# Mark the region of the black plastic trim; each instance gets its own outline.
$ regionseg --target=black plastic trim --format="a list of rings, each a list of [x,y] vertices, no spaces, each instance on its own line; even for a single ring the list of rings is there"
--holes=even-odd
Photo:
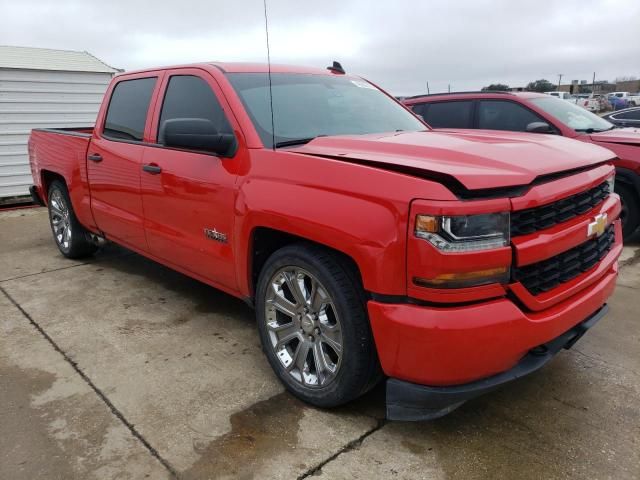
[[[589,212],[605,201],[611,194],[608,183],[605,181],[596,186],[553,202],[542,204],[532,208],[512,211],[510,228],[511,238],[530,234],[547,229]]]
[[[33,201],[33,203],[41,206],[45,206],[44,202],[41,198],[38,192],[38,188],[33,185],[29,187],[29,189],[30,195]]]
[[[64,135],[80,137],[85,138],[91,138],[93,134],[89,133],[81,133],[74,130],[87,128],[88,129],[94,129],[94,126],[89,126],[85,127],[81,127],[61,128],[35,128],[31,131],[40,131],[44,132],[60,134]]]
[[[516,366],[505,372],[473,382],[461,385],[442,387],[431,387],[412,383],[393,378],[387,379],[386,390],[386,408],[387,418],[391,420],[412,421],[429,420],[441,417],[449,413],[467,401],[498,388],[507,383],[511,382],[536,371],[541,368],[547,363],[561,350],[571,348],[582,336],[585,332],[599,321],[609,311],[606,304],[586,319],[563,334],[548,342],[531,349],[520,361]]]
[[[450,308],[457,307],[461,307],[484,303],[494,299],[497,297],[489,297],[477,300],[465,302],[435,302],[418,299],[404,295],[391,295],[368,292],[367,294],[369,299],[379,303],[390,304],[405,304],[429,307],[436,307],[441,308],[446,307]]]
[[[622,167],[616,167],[616,183],[619,182],[633,187],[640,196],[640,176],[633,171],[629,169]]]

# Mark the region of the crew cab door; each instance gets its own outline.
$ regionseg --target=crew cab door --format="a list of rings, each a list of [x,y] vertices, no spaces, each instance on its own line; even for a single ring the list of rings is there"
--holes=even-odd
[[[95,128],[94,135],[88,149],[86,162],[91,193],[91,205],[94,218],[99,229],[109,238],[116,240],[126,246],[143,251],[147,250],[140,188],[141,166],[149,109],[152,98],[159,83],[157,76],[147,75],[126,77],[115,83],[107,93],[108,105]]]
[[[198,69],[178,69],[166,72],[155,109],[152,131],[155,144],[144,148],[141,185],[145,220],[145,229],[150,253],[159,258],[221,287],[235,290],[237,285],[230,239],[233,229],[235,191],[239,154],[231,158],[222,158],[211,152],[169,147],[165,146],[163,131],[167,121],[178,119],[206,119],[214,123],[218,132],[239,134],[232,125],[229,107],[222,95],[218,85],[208,72]]]

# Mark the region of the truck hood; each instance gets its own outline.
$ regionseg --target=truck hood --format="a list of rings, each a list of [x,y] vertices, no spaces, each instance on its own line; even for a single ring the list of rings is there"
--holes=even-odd
[[[616,128],[608,131],[590,134],[590,138],[595,142],[618,143],[623,144],[640,145],[640,129],[631,127],[629,128]]]
[[[435,178],[450,177],[469,190],[479,190],[527,185],[539,177],[564,171],[578,169],[601,163],[614,158],[613,152],[595,145],[551,135],[474,130],[462,131],[448,131],[404,132],[350,136],[319,137],[304,145],[291,150],[298,153],[366,164],[376,167],[415,173]]]

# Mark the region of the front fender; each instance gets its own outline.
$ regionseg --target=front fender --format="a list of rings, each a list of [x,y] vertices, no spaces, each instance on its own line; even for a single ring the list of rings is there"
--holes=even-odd
[[[381,199],[362,198],[339,192],[266,180],[255,180],[246,184],[238,198],[237,213],[243,220],[236,223],[238,229],[235,234],[235,239],[241,239],[236,251],[247,253],[238,255],[240,262],[237,272],[245,272],[238,280],[242,293],[250,293],[250,264],[253,233],[256,228],[264,227],[290,234],[330,247],[351,257],[359,267],[365,289],[370,291],[401,295],[406,294],[405,273],[405,236],[407,221],[407,211]]]

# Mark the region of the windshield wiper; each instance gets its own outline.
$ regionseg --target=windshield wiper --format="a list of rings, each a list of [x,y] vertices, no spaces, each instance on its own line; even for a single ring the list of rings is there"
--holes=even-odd
[[[318,137],[327,136],[325,135],[318,135],[318,136],[306,138],[288,140],[275,143],[275,148],[285,147],[290,146],[303,145],[310,142],[311,141]]]
[[[603,129],[588,128],[584,129],[575,129],[576,132],[586,133],[588,134],[606,132],[604,131],[609,131],[615,128],[615,124],[609,128]]]

